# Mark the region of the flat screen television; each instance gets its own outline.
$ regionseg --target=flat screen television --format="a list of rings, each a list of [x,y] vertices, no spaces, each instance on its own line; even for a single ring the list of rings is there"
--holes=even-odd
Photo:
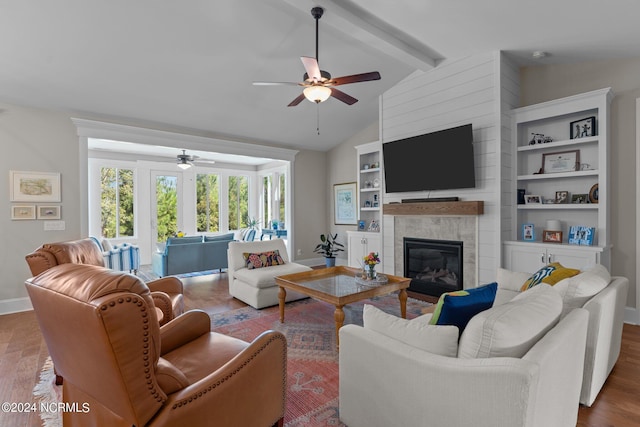
[[[383,152],[386,193],[419,191],[475,188],[475,174],[472,125],[468,124],[452,128],[390,142],[383,144]]]

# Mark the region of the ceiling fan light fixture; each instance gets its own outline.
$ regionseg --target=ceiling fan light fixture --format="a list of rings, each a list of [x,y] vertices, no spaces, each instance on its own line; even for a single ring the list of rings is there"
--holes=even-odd
[[[318,85],[314,85],[312,86],[306,87],[303,91],[305,97],[310,101],[316,103],[320,103],[326,101],[331,95],[331,89],[327,87]]]
[[[180,169],[185,170],[189,169],[193,164],[185,159],[183,158],[178,161],[177,165]]]

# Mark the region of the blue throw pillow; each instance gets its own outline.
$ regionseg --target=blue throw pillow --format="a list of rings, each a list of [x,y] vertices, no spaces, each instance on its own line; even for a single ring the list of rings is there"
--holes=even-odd
[[[492,307],[497,290],[497,283],[495,282],[480,287],[457,291],[442,294],[439,299],[432,317],[429,324],[442,325],[453,325],[458,327],[461,334],[470,319],[478,313]]]

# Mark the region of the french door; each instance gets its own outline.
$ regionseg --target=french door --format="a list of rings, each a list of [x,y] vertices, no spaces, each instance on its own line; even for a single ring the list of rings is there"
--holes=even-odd
[[[183,220],[180,206],[182,206],[182,173],[163,171],[151,171],[151,232],[152,242],[165,242],[167,238],[174,235],[183,229]]]

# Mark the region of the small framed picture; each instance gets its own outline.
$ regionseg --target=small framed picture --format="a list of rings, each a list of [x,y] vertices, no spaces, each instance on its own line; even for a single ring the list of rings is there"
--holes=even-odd
[[[359,220],[358,223],[358,231],[365,231],[366,225],[366,221],[364,220]]]
[[[564,204],[569,203],[569,195],[568,191],[556,191],[555,196],[555,203],[558,204]]]
[[[539,195],[525,195],[525,204],[542,204],[542,197]]]
[[[60,206],[43,206],[37,205],[37,219],[61,219],[60,210]]]
[[[548,243],[562,243],[562,231],[556,231],[544,230],[543,233],[543,242]]]
[[[588,202],[588,194],[572,194],[571,199],[571,203],[574,204],[583,204]]]
[[[572,226],[570,227],[568,243],[575,245],[584,245],[589,246],[593,245],[594,241],[595,231],[595,227],[579,226]]]
[[[36,219],[36,205],[15,205],[11,207],[11,220],[32,220]]]
[[[367,208],[371,207],[371,202],[368,200],[364,202],[364,207]]]
[[[535,241],[534,224],[528,223],[527,224],[523,224],[522,227],[523,240],[528,241]]]
[[[586,137],[595,136],[596,134],[596,125],[595,116],[594,116],[574,121],[570,123],[570,139],[574,139]]]

